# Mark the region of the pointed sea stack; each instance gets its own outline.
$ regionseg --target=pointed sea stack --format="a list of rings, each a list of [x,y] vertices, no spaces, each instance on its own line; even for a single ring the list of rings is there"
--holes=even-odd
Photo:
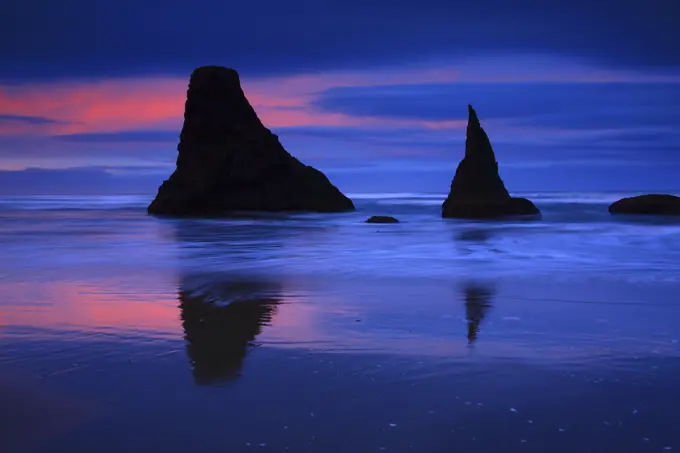
[[[299,211],[338,212],[355,210],[352,201],[341,193],[322,172],[305,165],[288,153],[277,139],[261,122],[242,91],[238,74],[235,70],[216,66],[195,68],[190,79],[175,171],[161,186],[155,199],[148,207],[148,213],[167,216],[213,216],[226,215],[235,211]]]
[[[466,136],[465,156],[458,166],[450,188],[450,192],[442,207],[442,218],[466,218],[470,219],[487,218],[496,218],[509,216],[540,215],[540,212],[530,200],[523,198],[514,198],[510,196],[500,177],[494,153],[487,135],[480,124],[475,110],[469,105],[469,117]]]

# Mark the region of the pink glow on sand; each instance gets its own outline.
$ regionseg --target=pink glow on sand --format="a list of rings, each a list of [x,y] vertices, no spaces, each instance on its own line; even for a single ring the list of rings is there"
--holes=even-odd
[[[7,283],[2,286],[8,301],[42,301],[38,304],[12,304],[0,308],[0,326],[24,326],[47,329],[72,329],[80,331],[98,331],[109,329],[120,331],[143,331],[158,334],[179,334],[181,330],[176,298],[171,295],[146,295],[142,298],[136,294],[122,294],[103,287],[82,283],[57,281],[38,285],[19,283]]]

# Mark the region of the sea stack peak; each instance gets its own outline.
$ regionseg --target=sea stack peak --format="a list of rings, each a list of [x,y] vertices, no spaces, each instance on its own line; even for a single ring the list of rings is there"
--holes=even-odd
[[[149,213],[170,216],[206,216],[225,215],[237,211],[301,211],[334,212],[354,210],[353,203],[334,186],[323,173],[302,163],[285,150],[276,136],[263,125],[242,90],[238,73],[234,69],[218,66],[202,66],[191,73],[185,106],[183,127],[181,131],[175,172],[161,186],[156,197],[148,208]]]
[[[219,74],[231,77],[235,77],[237,80],[239,76],[238,73],[235,69],[222,66],[212,65],[208,65],[204,66],[200,66],[196,68],[192,72],[191,77],[195,77],[204,74]]]
[[[480,127],[479,119],[478,118],[475,110],[471,104],[468,104],[468,116],[469,114],[468,123],[468,127],[472,126],[470,125],[475,125],[476,127]]]
[[[189,86],[194,88],[194,91],[199,92],[203,89],[214,90],[219,86],[224,90],[231,90],[234,94],[243,93],[241,86],[240,77],[237,71],[231,68],[216,66],[202,66],[193,70],[190,76]]]
[[[468,104],[468,115],[469,115],[466,133],[466,144],[465,157],[470,159],[491,161],[496,163],[495,155],[493,151],[488,137],[481,125],[477,114],[472,105]]]
[[[219,86],[226,90],[229,89],[233,90],[235,94],[240,91],[242,92],[241,88],[240,77],[237,71],[231,68],[219,66],[202,66],[193,70],[190,76],[189,86],[198,91],[202,88],[207,88],[213,90]]]
[[[488,136],[482,127],[476,112],[472,105],[468,105],[468,123],[466,132],[465,155],[459,164],[451,184],[450,192],[442,207],[442,216],[458,218],[489,218],[519,215],[536,215],[541,213],[529,200],[521,198],[512,198],[499,175],[498,164]]]

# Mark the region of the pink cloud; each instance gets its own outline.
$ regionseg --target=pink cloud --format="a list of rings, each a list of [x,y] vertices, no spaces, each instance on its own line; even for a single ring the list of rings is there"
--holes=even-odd
[[[565,82],[592,82],[679,81],[677,76],[657,76],[593,68],[578,62],[551,57],[522,56],[474,59],[458,66],[433,62],[430,66],[416,66],[367,71],[332,72],[243,80],[244,90],[265,125],[271,128],[298,126],[378,126],[395,127],[416,126],[428,128],[461,128],[461,121],[427,121],[364,118],[320,111],[310,105],[318,93],[331,88],[385,85],[422,84],[462,82],[517,82],[540,81]],[[2,135],[42,134],[47,135],[93,132],[112,132],[134,129],[158,129],[177,130],[181,127],[187,79],[175,77],[153,77],[78,82],[74,81],[14,86],[0,86],[0,115],[15,115],[51,118],[60,122],[49,124],[30,124],[7,121],[0,129]]]
[[[82,83],[71,82],[52,84],[29,85],[17,87],[0,87],[0,114],[43,117],[58,120],[57,124],[31,125],[23,125],[33,132],[41,126],[45,134],[64,134],[90,132],[110,132],[131,129],[147,128],[170,123],[180,123],[184,100],[185,83],[177,79],[124,79]],[[3,133],[22,133],[22,128],[4,129]]]
[[[182,78],[140,78],[91,82],[32,85],[17,87],[0,87],[0,115],[12,115],[56,119],[58,123],[34,124],[18,121],[9,121],[0,127],[0,135],[19,135],[30,134],[53,135],[94,132],[111,132],[134,129],[156,129],[179,130],[182,120],[187,80]],[[295,76],[276,79],[257,79],[243,82],[245,92],[264,124],[271,128],[300,126],[419,126],[430,128],[463,127],[459,122],[433,122],[410,120],[391,120],[354,117],[342,114],[319,111],[310,106],[315,94],[328,88],[342,86],[357,86],[376,83],[408,83],[437,80],[441,78],[438,70],[431,73],[393,75],[386,80],[381,80],[373,74],[326,74]]]
[[[182,123],[188,77],[148,77],[86,81],[69,81],[0,86],[0,137],[16,141],[0,151],[0,167],[18,169],[33,166],[60,168],[69,166],[122,163],[156,164],[160,162],[172,164],[175,156],[169,151],[165,158],[159,157],[167,145],[146,143],[124,149],[114,143],[60,143],[48,138],[54,135],[89,133],[112,133],[129,130],[165,130],[179,133]],[[265,125],[275,131],[279,128],[313,126],[331,127],[378,128],[398,131],[401,127],[452,131],[462,137],[465,120],[430,121],[411,119],[363,117],[323,111],[313,105],[319,93],[332,88],[469,82],[484,83],[517,83],[537,81],[568,82],[680,82],[678,75],[654,75],[594,68],[581,62],[554,57],[523,55],[472,59],[456,65],[445,62],[431,62],[427,65],[407,66],[366,71],[342,71],[259,78],[242,78],[244,91]],[[574,131],[525,128],[499,121],[486,121],[485,127],[506,142],[531,140],[541,142],[569,137]],[[405,156],[418,155],[422,150],[391,150],[391,157],[401,153]],[[56,121],[25,121],[20,116],[52,119]]]

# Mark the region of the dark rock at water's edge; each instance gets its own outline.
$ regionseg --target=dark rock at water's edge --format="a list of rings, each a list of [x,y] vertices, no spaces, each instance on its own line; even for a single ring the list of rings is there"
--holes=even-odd
[[[676,215],[680,216],[680,197],[668,194],[649,194],[625,198],[612,203],[609,207],[609,212],[613,214],[631,214],[654,215]]]
[[[465,156],[459,164],[451,184],[450,192],[442,207],[442,217],[449,218],[466,218],[470,219],[495,218],[510,216],[540,215],[539,209],[528,199],[511,197],[500,177],[494,153],[487,135],[480,124],[475,109],[470,105],[468,106],[469,116],[466,138]]]
[[[322,172],[305,165],[288,153],[277,139],[261,122],[242,91],[236,70],[214,66],[195,68],[190,79],[175,171],[161,186],[155,199],[148,208],[148,213],[169,216],[213,216],[226,215],[235,211],[299,211],[338,212],[355,210],[352,201],[341,193]]]
[[[399,223],[399,220],[393,217],[389,216],[372,216],[366,220],[365,223],[378,223],[382,224],[391,223]]]

